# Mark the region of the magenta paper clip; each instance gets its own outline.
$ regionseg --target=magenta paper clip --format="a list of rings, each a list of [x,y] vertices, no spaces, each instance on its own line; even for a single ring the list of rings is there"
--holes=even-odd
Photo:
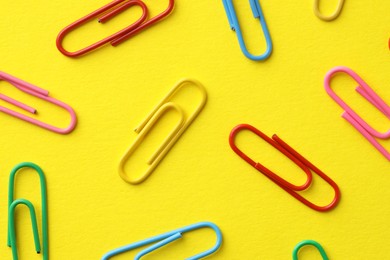
[[[65,128],[59,128],[48,124],[14,111],[0,105],[0,111],[30,123],[59,134],[68,134],[75,128],[77,120],[76,115],[73,109],[68,105],[64,103],[53,98],[49,97],[49,92],[43,89],[37,87],[31,84],[26,82],[0,71],[0,79],[10,83],[18,89],[26,93],[61,107],[69,112],[71,119],[69,126]],[[33,114],[36,114],[37,110],[33,108],[13,99],[2,94],[0,94],[0,99]]]
[[[349,68],[340,66],[332,69],[326,74],[324,83],[327,93],[345,110],[342,116],[345,119],[355,127],[371,144],[389,160],[390,160],[390,153],[374,138],[384,139],[388,139],[390,136],[390,130],[383,133],[379,132],[369,125],[354,111],[338,96],[335,93],[330,86],[330,82],[333,76],[338,73],[345,73],[352,77],[358,84],[356,91],[366,99],[374,106],[383,113],[386,117],[390,119],[390,108],[368,85],[362,78]]]

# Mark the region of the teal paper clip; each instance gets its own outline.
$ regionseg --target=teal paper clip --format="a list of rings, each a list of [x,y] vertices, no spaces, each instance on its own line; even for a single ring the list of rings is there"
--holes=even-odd
[[[154,244],[146,248],[141,251],[135,256],[134,260],[138,260],[142,257],[182,237],[182,234],[188,232],[198,229],[203,228],[210,228],[214,230],[216,234],[217,238],[216,244],[212,248],[205,251],[194,256],[187,258],[187,260],[197,260],[203,258],[212,254],[217,251],[220,247],[222,243],[222,235],[220,230],[215,224],[208,222],[202,222],[194,224],[181,228],[159,235],[137,242],[115,249],[107,253],[103,256],[101,260],[107,260],[113,256],[150,244]]]
[[[313,240],[306,240],[302,241],[296,245],[293,251],[293,260],[298,260],[298,254],[300,249],[305,246],[313,246],[317,248],[320,253],[321,257],[322,255],[323,260],[329,260],[324,249],[323,248],[319,243]]]
[[[252,11],[255,19],[258,18],[260,22],[267,45],[266,50],[263,54],[259,55],[254,55],[249,52],[246,47],[237,17],[232,0],[223,0],[224,7],[232,30],[236,32],[240,47],[245,56],[250,59],[256,61],[263,60],[267,59],[270,55],[272,51],[272,42],[271,38],[264,16],[260,5],[259,0],[249,0]]]
[[[15,177],[18,171],[23,168],[31,168],[35,170],[38,174],[40,179],[41,189],[42,217],[43,257],[44,260],[48,260],[48,230],[47,207],[47,202],[46,183],[45,179],[44,174],[41,168],[33,163],[26,162],[18,165],[11,171],[9,182],[8,207],[8,238],[7,244],[12,250],[13,260],[18,260],[18,256],[16,240],[15,224],[14,215],[16,207],[21,204],[27,206],[30,212],[31,219],[35,246],[37,253],[40,254],[41,252],[41,248],[36,217],[36,216],[33,204],[29,201],[25,199],[18,199],[14,200],[14,189]]]

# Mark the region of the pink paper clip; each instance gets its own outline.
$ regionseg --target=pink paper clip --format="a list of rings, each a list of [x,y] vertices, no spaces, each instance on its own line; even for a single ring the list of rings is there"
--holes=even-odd
[[[383,113],[386,117],[390,119],[390,108],[368,85],[362,78],[349,68],[340,66],[332,69],[326,74],[324,83],[327,93],[345,110],[342,116],[345,119],[355,127],[371,144],[389,160],[390,160],[390,153],[374,138],[384,139],[388,139],[390,136],[390,130],[383,133],[379,132],[370,126],[338,96],[335,93],[330,86],[330,82],[333,76],[338,73],[345,73],[352,77],[358,84],[356,91],[366,99],[374,106]]]
[[[71,117],[71,121],[68,127],[64,128],[59,128],[48,124],[14,111],[0,105],[0,111],[25,121],[56,133],[63,134],[67,134],[71,132],[75,127],[77,120],[76,115],[73,109],[68,105],[64,103],[53,98],[49,97],[49,92],[43,89],[37,87],[31,84],[26,82],[0,71],[0,79],[10,83],[18,89],[26,93],[41,99],[49,102],[63,108],[69,112]],[[16,106],[30,113],[35,114],[37,111],[33,108],[13,99],[2,94],[0,94],[0,99],[11,104]]]

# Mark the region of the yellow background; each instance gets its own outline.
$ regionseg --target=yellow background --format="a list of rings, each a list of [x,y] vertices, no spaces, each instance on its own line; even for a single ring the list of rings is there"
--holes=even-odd
[[[78,59],[65,58],[55,47],[56,35],[66,25],[106,4],[107,0],[81,1],[2,1],[0,31],[1,70],[50,91],[51,96],[71,105],[78,115],[78,126],[69,136],[57,135],[1,113],[0,190],[0,234],[3,239],[0,259],[11,259],[11,251],[6,245],[8,177],[12,168],[22,161],[33,161],[45,171],[48,186],[50,259],[99,259],[109,250],[190,224],[206,220],[216,223],[223,232],[223,247],[209,259],[290,259],[294,246],[303,239],[314,239],[323,245],[330,259],[388,259],[390,199],[389,162],[349,124],[339,116],[343,110],[324,92],[323,81],[326,72],[339,64],[355,70],[385,101],[390,102],[389,74],[390,54],[387,45],[390,29],[390,1],[347,1],[339,18],[332,22],[321,22],[312,11],[313,1],[262,0],[261,4],[274,44],[272,56],[264,62],[253,62],[244,57],[239,48],[235,33],[230,30],[222,1],[176,1],[175,10],[168,18],[115,48],[108,46]],[[293,198],[233,153],[228,144],[229,131],[239,123],[249,123],[270,136],[275,133],[336,181],[343,193],[339,204],[332,212],[322,213],[311,210]],[[121,157],[136,137],[133,130],[179,79],[187,77],[198,79],[208,90],[208,102],[199,116],[178,141],[147,181],[137,186],[128,185],[118,175],[117,167]],[[297,167],[264,142],[248,133],[241,133],[236,143],[250,155],[295,183],[303,183],[304,177]],[[134,8],[104,25],[92,22],[69,35],[64,42],[66,49],[75,50],[122,28],[140,15],[140,9]],[[184,238],[144,259],[184,259],[211,246],[216,238],[212,232],[203,230],[186,234]],[[388,120],[354,92],[354,82],[341,75],[333,81],[334,89],[370,123],[382,131],[388,130]],[[24,94],[2,81],[0,91],[38,108],[40,119],[64,126],[68,123],[66,113],[60,109]],[[258,21],[251,14],[248,1],[235,1],[242,28],[251,51],[259,53],[264,49],[264,42]],[[41,259],[34,251],[30,222],[25,207],[17,210],[19,259]],[[178,116],[170,112],[157,126],[131,165],[142,166],[176,121]],[[24,173],[17,181],[17,195],[31,200],[36,206],[40,226],[40,202],[37,176]],[[326,203],[332,198],[332,190],[316,177],[311,189],[303,194],[315,202]],[[146,0],[152,16],[164,9],[168,1]],[[320,259],[314,250],[308,248],[301,251],[300,259]],[[326,13],[334,10],[337,0],[323,1],[321,8]],[[131,259],[132,252],[111,259]],[[195,102],[189,94],[186,103]],[[382,143],[390,149],[388,142]]]

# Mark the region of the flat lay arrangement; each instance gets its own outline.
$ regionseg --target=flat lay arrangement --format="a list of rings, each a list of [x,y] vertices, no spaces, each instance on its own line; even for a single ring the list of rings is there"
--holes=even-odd
[[[297,3],[264,0],[199,2],[140,0],[45,2],[43,9],[33,8],[33,2],[20,7],[15,3],[6,3],[0,30],[4,34],[0,43],[3,58],[0,64],[0,117],[2,123],[1,196],[9,198],[0,223],[0,231],[4,236],[4,246],[0,253],[0,259],[232,259],[324,259],[389,259],[386,246],[390,236],[390,227],[387,223],[390,177],[387,169],[390,158],[389,131],[390,107],[389,71],[390,67],[390,2],[372,3],[367,0],[356,3],[346,0],[315,0]],[[337,118],[339,112],[347,122]]]

